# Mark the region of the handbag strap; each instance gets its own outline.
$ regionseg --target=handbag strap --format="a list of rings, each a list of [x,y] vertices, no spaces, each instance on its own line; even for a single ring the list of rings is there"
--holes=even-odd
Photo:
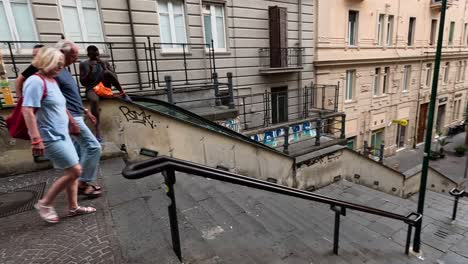
[[[47,90],[48,92],[46,81],[44,77],[40,74],[38,73],[34,74],[39,77],[43,82],[43,95],[41,99],[41,101],[44,100],[47,95]]]

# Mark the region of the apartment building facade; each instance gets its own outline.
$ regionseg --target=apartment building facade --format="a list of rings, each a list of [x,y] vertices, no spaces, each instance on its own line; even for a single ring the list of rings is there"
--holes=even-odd
[[[424,141],[430,93],[434,68],[435,54],[440,19],[441,1],[393,0],[331,0],[316,2],[316,53],[314,59],[316,78],[317,83],[340,83],[339,109],[347,114],[346,133],[349,147],[358,150],[363,150],[365,140],[373,149],[384,143],[386,155],[391,155],[400,149],[413,146]],[[452,0],[447,11],[444,33],[443,52],[435,117],[434,133],[446,133],[449,127],[453,126],[462,120],[468,97],[468,0]]]
[[[16,59],[16,69],[19,73],[27,64],[34,41],[53,42],[59,40],[61,36],[81,43],[84,52],[85,45],[99,43],[103,57],[112,58],[115,69],[128,91],[138,93],[165,89],[165,76],[170,75],[175,85],[197,84],[199,89],[204,84],[212,82],[214,68],[221,82],[226,82],[227,73],[232,72],[236,96],[252,96],[256,94],[275,93],[292,96],[301,93],[303,87],[313,82],[314,8],[313,1],[271,0],[99,0],[0,0],[0,24],[8,26],[0,28],[0,41],[33,41],[29,43],[1,43],[10,79],[15,78],[14,67],[8,67],[10,51],[25,58]],[[289,106],[289,113],[298,112],[285,102],[272,109],[276,116],[282,116]],[[257,117],[252,115],[244,123],[253,127]],[[258,105],[246,110],[251,112],[263,106]]]

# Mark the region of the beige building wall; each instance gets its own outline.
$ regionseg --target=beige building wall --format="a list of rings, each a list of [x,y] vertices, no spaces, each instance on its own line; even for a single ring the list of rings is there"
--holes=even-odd
[[[392,124],[393,120],[405,119],[409,121],[403,141],[406,148],[421,141],[419,134],[423,133],[421,117],[421,105],[429,102],[431,79],[427,82],[428,63],[432,63],[432,73],[434,65],[435,45],[430,45],[431,33],[431,23],[433,19],[440,20],[440,9],[432,5],[430,0],[421,1],[411,0],[368,0],[364,1],[340,0],[317,1],[317,29],[315,65],[317,83],[340,84],[339,109],[347,114],[346,136],[355,140],[354,146],[356,150],[362,150],[364,141],[372,142],[372,132],[380,129],[384,130],[385,155],[391,155],[403,144],[397,145],[398,124]],[[446,132],[447,128],[462,120],[464,108],[467,104],[468,76],[468,67],[464,66],[468,60],[468,0],[453,1],[448,11],[445,24],[443,58],[439,80],[439,88],[436,109],[443,110],[445,104],[445,114],[441,114],[439,131]],[[348,16],[350,10],[358,12],[356,41],[356,45],[350,45],[348,38]],[[350,70],[356,71],[352,100],[346,100],[346,72]],[[408,36],[410,17],[416,18],[414,29],[414,45],[408,46]],[[376,77],[376,68],[380,68],[380,92],[374,95],[374,84]],[[386,66],[389,72],[387,91],[383,93],[383,81]],[[411,66],[411,72],[405,92],[405,70],[406,65]],[[449,46],[450,22],[455,22],[452,42]],[[379,45],[379,17],[383,17],[381,31],[382,40]],[[386,30],[390,16],[394,16],[392,30]],[[445,77],[446,62],[450,65],[447,77]],[[387,45],[387,35],[391,36]]]

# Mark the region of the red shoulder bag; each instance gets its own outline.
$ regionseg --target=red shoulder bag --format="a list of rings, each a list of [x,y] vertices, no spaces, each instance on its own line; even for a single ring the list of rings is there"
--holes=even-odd
[[[22,112],[23,96],[19,98],[19,99],[11,115],[5,120],[11,137],[13,138],[26,140],[30,140],[30,138],[26,124]],[[47,87],[46,82],[43,76],[36,74],[38,76],[42,79],[43,83],[43,95],[41,101],[47,96]],[[36,108],[34,112],[38,111]]]

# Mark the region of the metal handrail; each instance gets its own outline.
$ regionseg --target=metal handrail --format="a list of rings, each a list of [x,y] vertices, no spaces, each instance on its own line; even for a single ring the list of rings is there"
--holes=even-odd
[[[455,197],[453,211],[452,216],[452,220],[456,220],[456,218],[458,207],[459,199],[464,197],[468,197],[468,192],[467,192],[464,190],[459,190],[455,188],[454,188],[448,192],[450,195]]]
[[[422,215],[415,213],[411,213],[407,215],[398,214],[336,199],[321,195],[316,194],[253,178],[187,161],[165,156],[161,156],[136,163],[127,165],[122,172],[123,176],[128,179],[139,179],[159,173],[163,174],[168,190],[167,194],[172,202],[168,207],[171,226],[171,231],[174,251],[181,261],[182,260],[178,230],[175,198],[173,185],[176,183],[175,175],[175,171],[181,172],[231,183],[285,195],[318,202],[330,205],[330,209],[335,212],[335,221],[334,242],[333,253],[338,254],[339,231],[340,215],[346,216],[346,209],[349,209],[380,216],[401,221],[408,224],[408,230],[405,253],[409,254],[409,246],[411,238],[412,227],[417,225],[422,219]]]

